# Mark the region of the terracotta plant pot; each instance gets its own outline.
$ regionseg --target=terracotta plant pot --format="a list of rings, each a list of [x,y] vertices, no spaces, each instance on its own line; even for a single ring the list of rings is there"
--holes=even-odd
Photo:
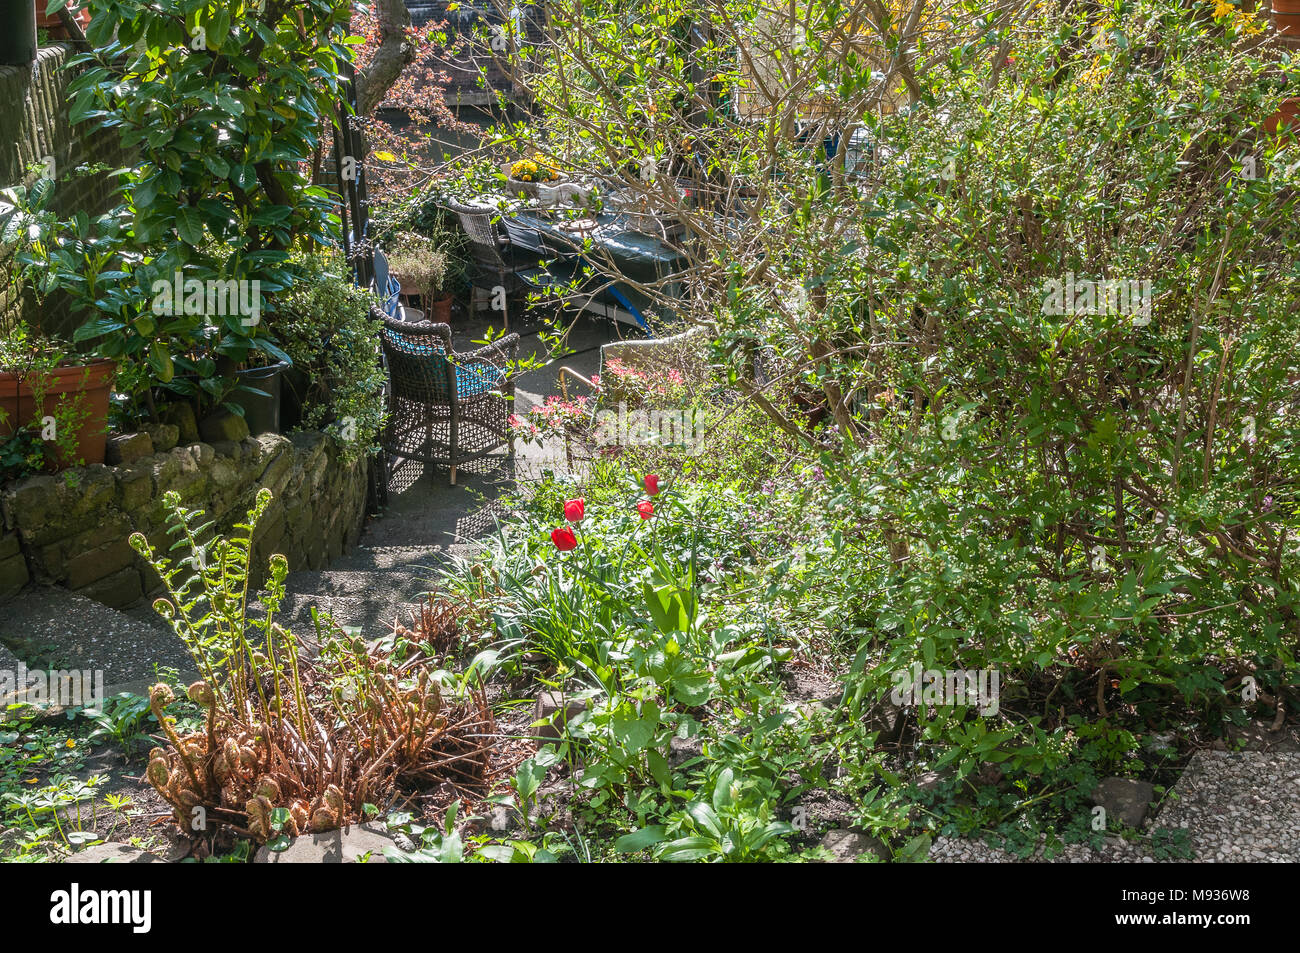
[[[451,295],[445,294],[435,299],[429,299],[425,302],[428,308],[428,319],[434,323],[450,324],[453,299]]]
[[[68,33],[57,13],[48,16],[45,12],[47,5],[46,0],[34,0],[38,27],[47,30],[51,38],[55,40],[64,40],[69,38]],[[76,12],[75,16],[83,31],[88,27],[91,17],[88,9],[84,8]]]
[[[1300,97],[1291,97],[1282,101],[1277,112],[1264,121],[1264,129],[1270,135],[1278,135],[1285,131],[1294,136],[1300,137]]]
[[[30,383],[8,372],[0,372],[0,409],[5,413],[0,425],[0,437],[8,437],[20,428],[47,416],[57,416],[57,411],[65,402],[81,397],[86,414],[78,429],[76,449],[70,454],[59,453],[52,469],[63,469],[75,465],[104,463],[109,397],[116,370],[116,363],[104,359],[87,365],[71,365],[59,367],[50,372],[42,388],[42,403],[38,406]]]
[[[1278,32],[1284,35],[1295,37],[1300,37],[1300,0],[1273,0],[1274,25]]]
[[[427,320],[437,323],[450,323],[452,301],[453,297],[445,292],[435,292],[437,298],[417,285],[399,276],[396,276],[401,286],[400,294],[403,298],[416,304],[423,315],[427,313]],[[406,307],[407,313],[418,309],[413,307]]]

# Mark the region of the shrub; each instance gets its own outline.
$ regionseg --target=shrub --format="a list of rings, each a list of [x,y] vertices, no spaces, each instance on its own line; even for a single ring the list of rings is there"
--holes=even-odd
[[[382,322],[371,315],[374,295],[350,282],[340,260],[319,255],[302,257],[299,263],[304,276],[285,297],[275,319],[275,332],[294,365],[286,381],[302,405],[301,427],[305,429],[328,429],[340,439],[345,460],[375,452],[385,416],[383,390],[385,381],[379,343]]]

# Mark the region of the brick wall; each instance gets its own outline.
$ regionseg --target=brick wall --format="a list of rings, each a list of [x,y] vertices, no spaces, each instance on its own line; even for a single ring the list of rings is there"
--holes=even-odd
[[[109,170],[129,164],[114,130],[86,123],[74,128],[67,120],[66,89],[71,74],[63,67],[72,54],[70,48],[62,44],[40,49],[36,62],[27,67],[0,66],[0,189],[29,181],[28,169],[52,156],[56,176],[60,181],[53,206],[62,215],[81,209],[94,216],[110,207],[112,183],[104,173],[63,177],[81,166],[105,165]],[[0,334],[21,315],[52,333],[69,334],[75,323],[64,307],[52,302],[40,315],[19,293],[13,278],[12,249],[0,248]]]

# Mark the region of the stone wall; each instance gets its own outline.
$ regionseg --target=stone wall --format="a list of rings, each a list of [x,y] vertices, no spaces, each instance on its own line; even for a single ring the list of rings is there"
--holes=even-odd
[[[317,431],[286,436],[268,434],[242,440],[177,446],[157,452],[149,435],[135,435],[125,461],[115,466],[95,465],[18,480],[0,489],[0,603],[14,596],[28,583],[59,585],[113,607],[127,607],[159,592],[160,580],[126,543],[131,532],[141,531],[161,554],[170,549],[163,493],[175,489],[186,507],[205,510],[223,533],[243,520],[259,488],[268,487],[275,496],[255,535],[254,565],[257,584],[263,580],[268,555],[283,552],[291,570],[322,568],[356,541],[364,521],[367,483],[365,458],[344,464],[334,439]],[[175,427],[153,429],[161,445],[175,442]]]
[[[63,216],[80,210],[92,217],[109,209],[114,183],[106,172],[129,164],[128,154],[121,146],[117,130],[92,122],[73,127],[68,121],[66,90],[71,74],[63,68],[73,52],[62,44],[39,49],[37,60],[28,67],[0,66],[0,188],[16,186],[28,180],[30,167],[51,157],[59,184],[52,205]],[[11,250],[0,248],[0,330],[14,320],[29,303],[23,302],[12,280]],[[52,333],[70,333],[72,320],[65,308],[55,303],[39,316],[45,331]],[[105,170],[73,175],[79,167],[91,168],[105,165]]]

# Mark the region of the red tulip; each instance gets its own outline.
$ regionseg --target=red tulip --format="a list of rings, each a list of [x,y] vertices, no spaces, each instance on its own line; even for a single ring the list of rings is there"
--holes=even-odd
[[[585,511],[585,505],[583,497],[565,501],[564,508],[564,516],[566,520],[575,523],[583,519]]]
[[[638,512],[643,520],[649,520],[654,515],[654,506],[651,500],[642,500],[637,504],[636,508]]]
[[[572,529],[568,526],[564,526],[553,530],[551,533],[552,540],[557,549],[561,551],[569,551],[575,549],[577,545],[576,537]]]
[[[659,479],[657,475],[653,474],[647,474],[644,478],[643,482],[646,492],[651,496],[656,496],[659,492]]]

